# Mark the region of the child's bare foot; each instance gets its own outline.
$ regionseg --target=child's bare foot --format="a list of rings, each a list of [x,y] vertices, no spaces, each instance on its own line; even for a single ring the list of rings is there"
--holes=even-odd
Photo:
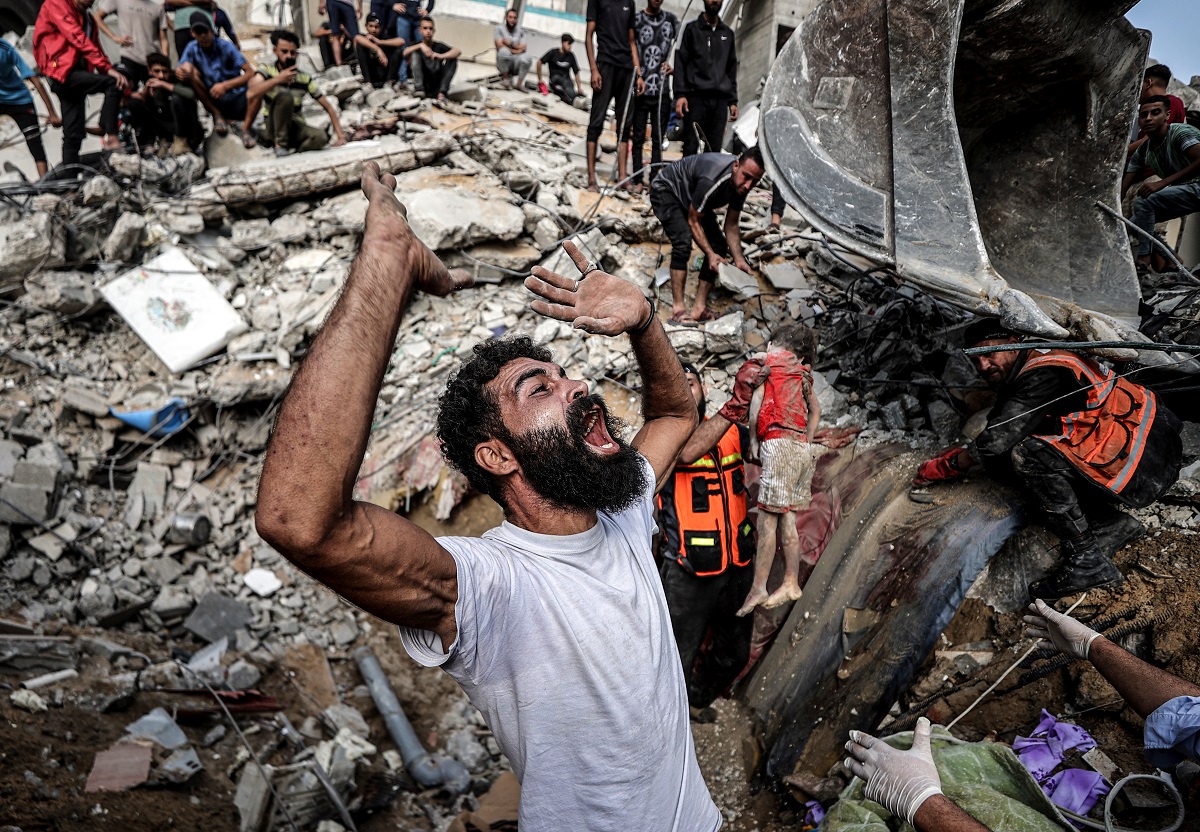
[[[743,617],[751,613],[755,607],[765,603],[769,597],[765,590],[758,590],[752,589],[741,608],[735,613],[739,617]]]
[[[784,584],[761,603],[764,608],[769,609],[775,608],[787,603],[800,600],[802,596],[802,589],[797,585],[792,585]]]

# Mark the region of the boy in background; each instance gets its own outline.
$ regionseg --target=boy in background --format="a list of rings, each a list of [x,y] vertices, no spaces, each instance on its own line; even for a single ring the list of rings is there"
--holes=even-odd
[[[765,355],[759,354],[766,376],[751,398],[749,421],[752,428],[750,455],[761,459],[762,471],[758,496],[758,541],[751,589],[737,615],[744,616],[760,605],[770,608],[801,599],[802,593],[798,580],[800,553],[800,543],[796,524],[797,512],[810,506],[815,459],[812,444],[820,418],[820,405],[814,390],[810,363],[815,356],[817,346],[815,332],[802,324],[791,324],[779,328],[771,338]],[[785,577],[775,593],[767,594],[766,587],[776,553],[777,537],[782,544],[785,561]]]

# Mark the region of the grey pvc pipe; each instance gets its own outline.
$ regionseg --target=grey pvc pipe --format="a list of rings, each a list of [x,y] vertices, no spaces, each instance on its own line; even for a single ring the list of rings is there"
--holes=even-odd
[[[441,787],[454,794],[462,794],[470,786],[470,774],[460,762],[452,758],[429,754],[419,740],[377,658],[369,648],[364,646],[354,651],[354,658],[392,738],[399,750],[406,769],[417,783],[425,787]]]

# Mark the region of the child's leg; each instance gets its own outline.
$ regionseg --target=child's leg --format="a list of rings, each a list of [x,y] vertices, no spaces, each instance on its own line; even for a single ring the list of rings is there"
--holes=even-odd
[[[768,608],[778,606],[791,601],[799,600],[803,594],[798,582],[800,551],[800,543],[796,525],[797,512],[790,511],[778,517],[781,527],[779,534],[784,553],[785,563],[785,574],[782,584],[762,605]]]
[[[760,508],[758,512],[757,531],[757,547],[755,557],[753,583],[745,601],[736,614],[741,617],[749,614],[755,607],[767,600],[766,584],[772,568],[776,546],[776,530],[778,515]]]

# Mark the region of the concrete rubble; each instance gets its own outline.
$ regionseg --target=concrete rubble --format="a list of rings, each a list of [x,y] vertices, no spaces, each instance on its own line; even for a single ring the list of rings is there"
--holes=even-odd
[[[356,187],[364,164],[373,160],[394,175],[416,233],[450,265],[472,271],[479,285],[445,300],[417,296],[409,309],[379,396],[372,440],[356,488],[359,498],[409,512],[426,503],[437,521],[451,518],[469,489],[441,460],[430,422],[440,388],[471,347],[492,336],[523,333],[548,346],[569,375],[588,379],[635,428],[638,380],[628,338],[589,337],[532,313],[521,279],[535,263],[572,275],[560,241],[571,238],[604,269],[656,292],[669,311],[669,290],[658,278],[670,250],[645,199],[585,193],[577,124],[492,105],[485,120],[453,102],[441,110],[334,72],[323,80],[348,130],[386,123],[389,133],[340,148],[278,159],[222,148],[234,163],[210,167],[213,154],[162,160],[117,155],[78,192],[17,197],[0,212],[0,623],[29,631],[13,638],[63,638],[34,649],[0,651],[1,680],[78,671],[9,697],[14,706],[36,715],[64,705],[102,712],[134,706],[130,719],[155,715],[147,690],[190,690],[186,707],[209,722],[155,717],[155,729],[201,728],[185,737],[131,739],[95,749],[98,789],[126,788],[151,780],[182,782],[200,770],[229,781],[244,832],[267,829],[281,817],[268,783],[300,821],[336,823],[340,805],[362,811],[366,782],[400,783],[387,794],[411,815],[441,829],[507,766],[494,741],[464,697],[452,699],[435,731],[441,750],[472,772],[474,791],[453,800],[414,790],[358,676],[329,666],[379,634],[379,622],[349,606],[290,565],[258,537],[254,527],[255,489],[271,425],[293,372],[337,298],[363,233],[366,201]],[[723,267],[713,303],[718,317],[701,328],[666,327],[678,352],[705,372],[711,414],[721,405],[743,360],[765,346],[772,328],[797,319],[819,328],[823,348],[814,368],[826,424],[860,430],[858,443],[926,450],[962,440],[965,415],[978,405],[979,382],[955,340],[969,317],[950,304],[865,269],[850,254],[791,224],[766,234],[769,194],[753,194],[742,228],[756,276]],[[140,282],[162,256],[204,283],[234,325],[180,358],[134,321],[116,281]],[[259,767],[235,732],[217,731],[223,707],[248,714],[286,750]],[[1168,287],[1150,299],[1180,341],[1197,329],[1197,293]],[[212,322],[214,313],[165,294],[145,314],[169,333]],[[1194,510],[1155,507],[1162,526],[1200,527]],[[1200,502],[1199,463],[1176,489],[1187,506]],[[987,650],[941,653],[938,660],[970,671]],[[259,691],[288,691],[293,733],[275,716],[284,706]],[[199,516],[211,531],[189,538]],[[144,740],[154,752],[125,748]]]

